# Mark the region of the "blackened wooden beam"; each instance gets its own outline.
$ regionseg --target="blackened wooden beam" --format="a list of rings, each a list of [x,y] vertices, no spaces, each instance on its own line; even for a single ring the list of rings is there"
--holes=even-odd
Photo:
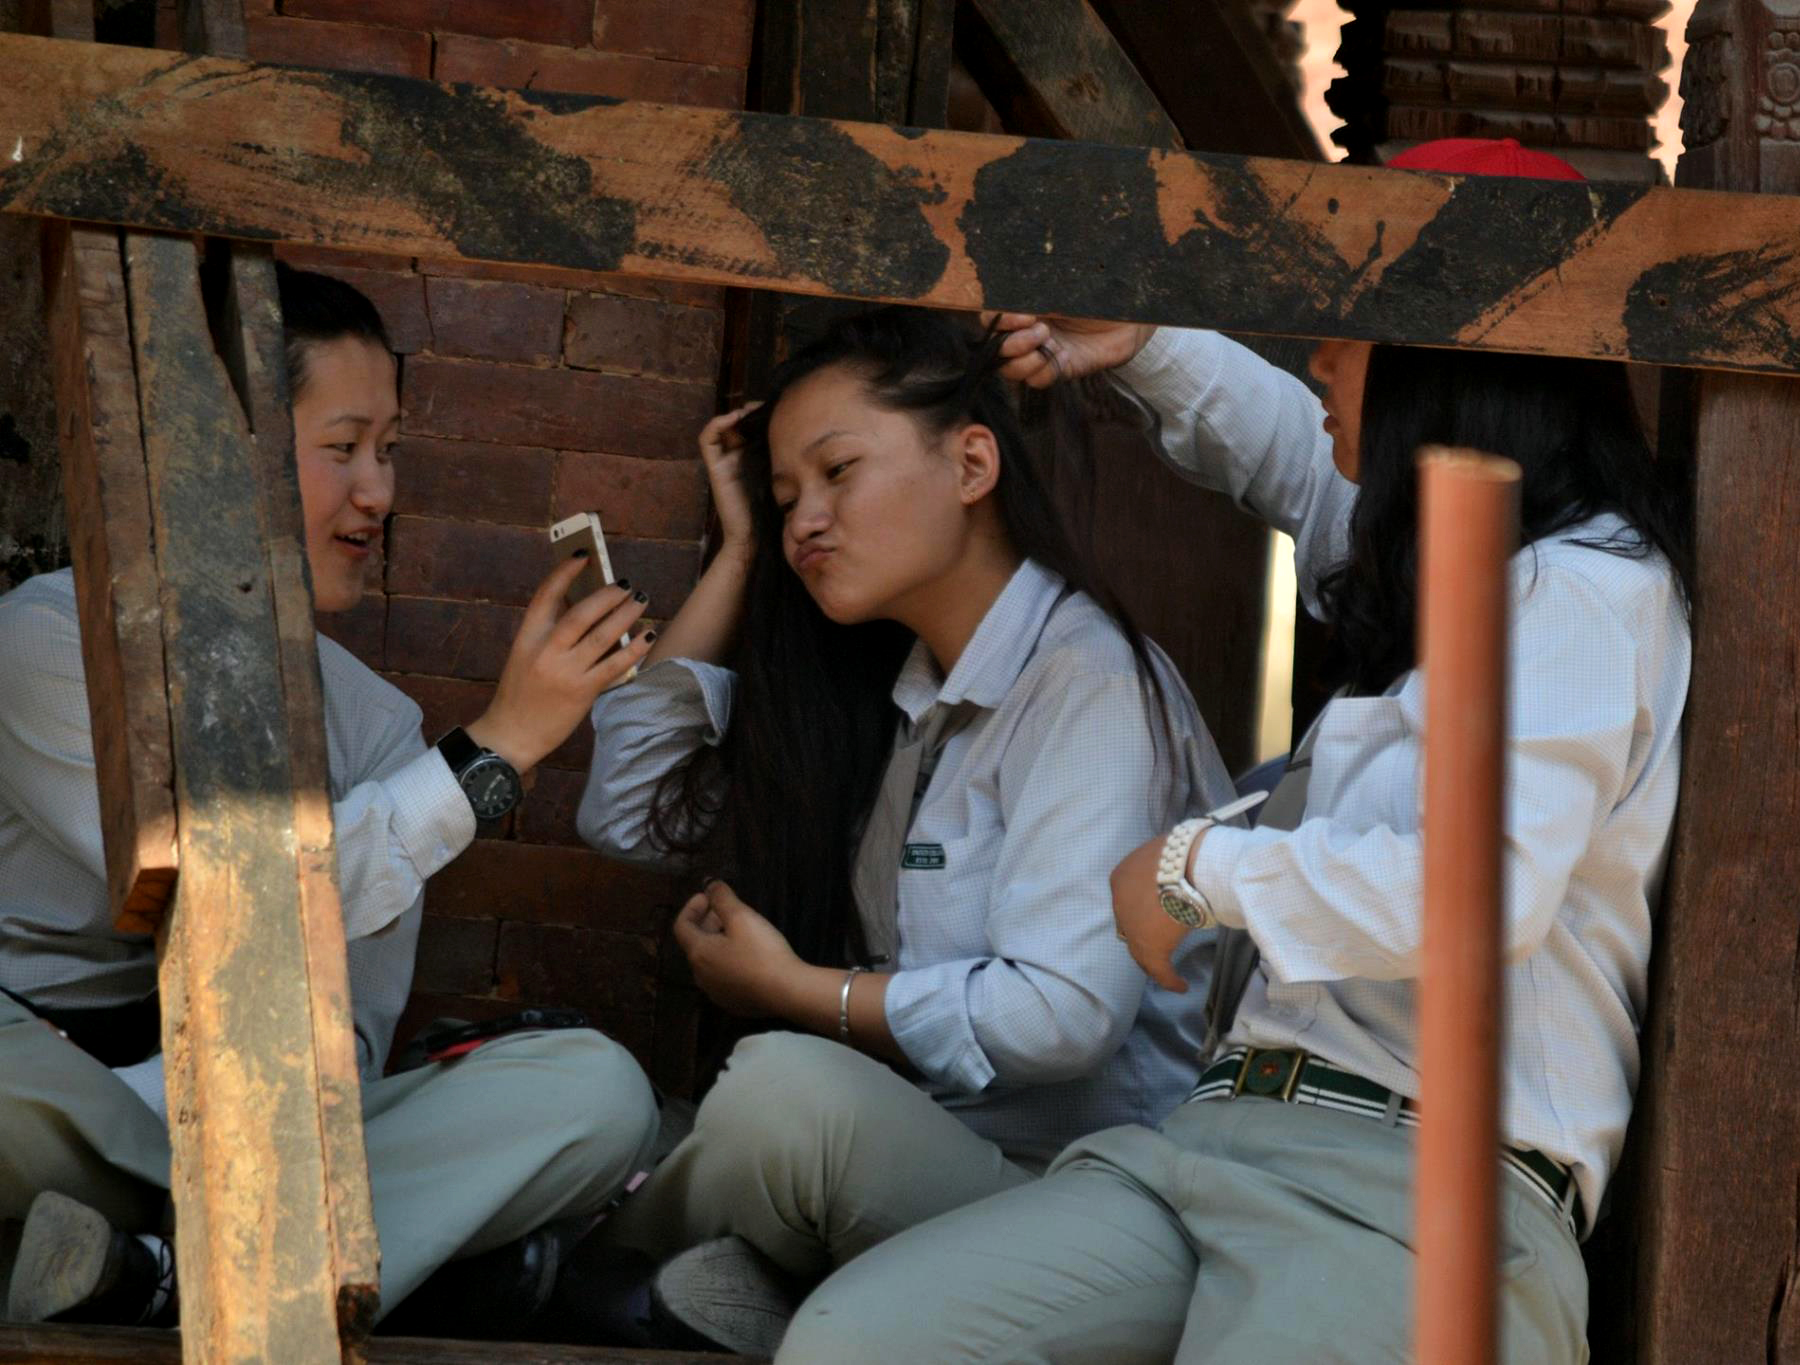
[[[1173,149],[1183,144],[1172,120],[1109,28],[1086,0],[971,0],[970,8],[993,45],[990,49],[1004,66],[1008,82],[1026,92],[1046,125],[1043,132],[1056,138]]]
[[[0,144],[0,210],[394,254],[542,264],[957,308],[1004,307],[1242,330],[1781,372],[1800,372],[1800,204],[1791,198],[1592,184],[1446,177],[1376,169],[1017,139],[475,88],[9,36],[0,39]]]

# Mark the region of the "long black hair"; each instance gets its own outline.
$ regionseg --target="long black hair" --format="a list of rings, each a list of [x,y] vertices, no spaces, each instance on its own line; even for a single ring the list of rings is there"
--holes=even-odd
[[[1126,612],[1073,543],[1053,504],[1000,370],[999,337],[954,314],[889,306],[842,319],[776,369],[763,406],[739,424],[746,443],[740,466],[752,505],[755,542],[745,617],[733,661],[738,678],[731,722],[719,745],[705,747],[664,779],[651,806],[651,837],[667,851],[713,857],[753,903],[779,925],[802,958],[816,962],[841,960],[855,912],[851,888],[855,833],[872,803],[893,741],[899,713],[890,693],[916,636],[894,621],[839,625],[826,618],[782,555],[783,519],[771,491],[768,419],[790,387],[817,371],[840,366],[860,376],[872,401],[913,418],[928,438],[972,422],[992,430],[1002,458],[993,500],[1010,549],[1045,566],[1106,609],[1131,647],[1162,730],[1159,755],[1169,735],[1163,687],[1147,645]]]
[[[1556,535],[1602,513],[1614,513],[1626,526],[1620,533],[1582,543],[1632,558],[1660,552],[1676,574],[1684,599],[1691,592],[1693,555],[1690,511],[1680,468],[1653,458],[1638,423],[1624,366],[1615,362],[1376,345],[1370,358],[1361,417],[1360,490],[1351,519],[1349,560],[1322,579],[1319,595],[1335,634],[1344,679],[1357,694],[1379,693],[1415,664],[1418,591],[1418,449],[1432,443],[1468,447],[1509,457],[1521,466],[1521,545]]]

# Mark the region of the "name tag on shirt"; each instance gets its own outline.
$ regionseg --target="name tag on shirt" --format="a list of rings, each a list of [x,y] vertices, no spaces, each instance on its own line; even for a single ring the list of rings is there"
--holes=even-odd
[[[946,864],[946,855],[942,845],[934,843],[908,843],[903,848],[902,869],[917,870],[942,870]]]

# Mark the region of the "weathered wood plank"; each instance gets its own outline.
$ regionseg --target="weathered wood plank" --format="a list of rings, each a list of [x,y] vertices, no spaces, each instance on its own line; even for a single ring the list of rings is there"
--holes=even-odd
[[[70,529],[109,893],[116,925],[127,932],[153,933],[173,890],[178,863],[170,723],[154,559],[151,550],[151,513],[118,232],[62,223],[46,230],[46,276],[65,502]]]
[[[426,1339],[375,1337],[363,1348],[368,1365],[731,1365],[731,1361],[750,1365],[751,1358],[708,1353],[533,1344],[481,1343]],[[179,1365],[181,1345],[178,1333],[143,1329],[28,1326],[0,1323],[0,1365],[113,1365]]]
[[[1182,146],[1180,134],[1157,98],[1088,0],[972,0],[971,8],[990,35],[1013,81],[1027,92],[1049,125],[1044,132],[1058,138],[1172,149]]]
[[[1793,656],[1800,629],[1800,469],[1790,455],[1800,442],[1800,383],[1768,377],[1701,375],[1693,390],[1692,422],[1698,569],[1693,675],[1688,700],[1680,816],[1657,934],[1632,1174],[1620,1203],[1637,1205],[1636,1359],[1650,1365],[1683,1365],[1696,1361],[1800,1362],[1800,1217],[1794,1198],[1800,1174],[1800,1096],[1786,1082],[1800,1064],[1795,906],[1785,891],[1800,875],[1800,688]],[[1723,0],[1697,8],[1690,25],[1679,183],[1800,193],[1800,149],[1762,136],[1753,117],[1792,70],[1776,63],[1794,25],[1784,7],[1764,0]]]
[[[244,407],[252,438],[279,653],[279,679],[290,745],[299,890],[318,1077],[334,1275],[338,1287],[340,1328],[348,1341],[367,1335],[378,1307],[379,1255],[362,1140],[360,1084],[354,1038],[343,919],[338,883],[321,676],[293,446],[290,399],[274,260],[267,247],[235,243],[229,250],[220,334],[221,357]]]
[[[1613,185],[1497,180],[844,124],[283,68],[0,36],[0,121],[18,156],[0,155],[0,210],[393,253],[553,265],[961,308],[989,305],[1238,329],[1783,372],[1800,370],[1800,210],[1794,199]]]
[[[124,248],[161,597],[183,870],[164,930],[160,975],[180,1270],[188,1361],[331,1360],[340,1355],[339,1298],[330,1198],[334,1172],[328,1154],[361,1142],[361,1112],[320,1069],[333,1061],[331,1037],[320,1037],[310,985],[318,945],[308,942],[297,858],[309,831],[296,812],[293,707],[282,688],[280,623],[260,515],[264,492],[250,435],[214,348],[201,303],[196,250],[190,239],[131,234]],[[375,1292],[365,1283],[351,1302]]]

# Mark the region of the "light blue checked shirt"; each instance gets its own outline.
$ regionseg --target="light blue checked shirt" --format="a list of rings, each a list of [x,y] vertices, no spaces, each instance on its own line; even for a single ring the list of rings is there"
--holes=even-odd
[[[975,716],[948,739],[915,815],[898,879],[898,967],[886,994],[887,1023],[931,1096],[1017,1160],[1042,1163],[1075,1138],[1118,1123],[1156,1123],[1183,1098],[1195,1079],[1214,936],[1193,935],[1176,964],[1198,988],[1180,996],[1151,990],[1113,929],[1109,875],[1122,856],[1187,816],[1231,799],[1233,788],[1187,689],[1161,652],[1155,652],[1171,718],[1173,754],[1154,747],[1150,706],[1126,640],[1102,609],[1043,567],[1027,560],[992,606],[947,679],[919,643],[899,672],[892,695],[910,737],[937,707],[971,703]],[[669,659],[601,698],[594,709],[596,756],[577,820],[584,839],[617,857],[654,862],[645,816],[658,780],[702,743],[717,743],[729,720],[735,677],[725,668]]]
[[[156,954],[150,936],[120,933],[111,922],[78,614],[72,573],[67,569],[31,578],[0,599],[0,985],[47,1008],[94,1008],[128,1003],[148,995],[157,985]],[[346,935],[359,1068],[365,1079],[379,1078],[411,985],[425,880],[465,848],[476,833],[472,810],[443,758],[423,743],[419,706],[323,635],[318,640],[339,881]]]

